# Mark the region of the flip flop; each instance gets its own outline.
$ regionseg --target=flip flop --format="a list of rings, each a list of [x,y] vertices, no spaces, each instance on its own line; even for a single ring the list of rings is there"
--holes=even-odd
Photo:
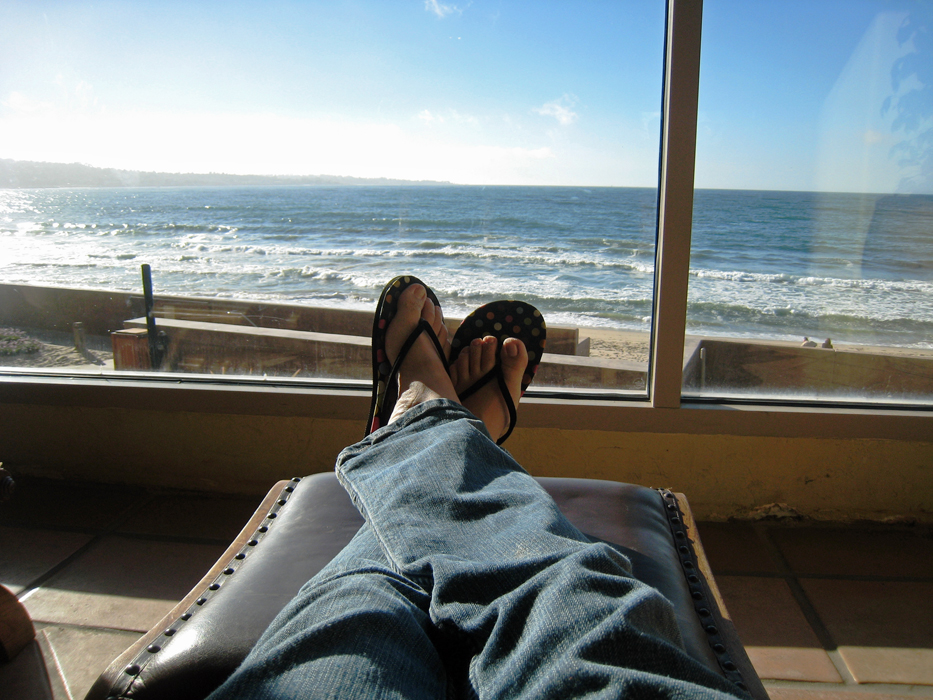
[[[440,342],[429,323],[422,318],[404,343],[394,363],[390,363],[385,350],[386,334],[389,325],[397,312],[399,299],[403,291],[413,284],[420,284],[425,288],[428,297],[434,305],[439,307],[440,303],[432,290],[424,282],[413,276],[408,275],[397,277],[390,281],[382,291],[375,314],[372,336],[372,360],[373,374],[372,399],[365,437],[387,423],[395,406],[398,396],[397,376],[399,368],[411,348],[423,332],[427,333],[433,342],[444,365],[445,371],[449,371],[449,365]]]
[[[501,353],[503,341],[511,337],[517,338],[524,343],[528,356],[528,365],[522,378],[521,391],[522,396],[532,381],[540,363],[546,342],[546,324],[540,312],[530,304],[512,300],[503,300],[489,303],[475,310],[464,319],[453,338],[450,365],[454,362],[462,349],[470,345],[472,340],[490,335],[498,338],[498,353]],[[462,401],[472,395],[494,378],[498,380],[500,390],[505,400],[509,413],[509,427],[505,434],[496,441],[500,445],[508,438],[515,426],[517,419],[516,409],[501,368],[501,355],[497,354],[496,366],[458,396]]]

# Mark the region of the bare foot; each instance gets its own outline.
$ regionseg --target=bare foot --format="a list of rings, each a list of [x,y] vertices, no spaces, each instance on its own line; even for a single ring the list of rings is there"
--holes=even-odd
[[[463,393],[495,367],[498,341],[493,335],[474,339],[468,347],[463,348],[450,369],[450,375],[456,392]],[[461,402],[465,407],[482,420],[491,436],[496,440],[506,433],[510,426],[510,416],[507,403],[501,392],[499,383],[494,377],[475,393]],[[528,363],[527,351],[523,342],[516,338],[507,338],[503,344],[501,354],[502,371],[514,406],[518,406],[521,395],[521,382]]]
[[[409,350],[399,369],[398,376],[398,398],[388,423],[395,421],[408,410],[425,401],[436,398],[444,398],[459,401],[451,379],[445,370],[443,363],[433,342],[426,332],[421,334]],[[445,356],[449,356],[449,341],[441,309],[433,304],[422,285],[414,284],[404,290],[399,299],[398,309],[387,330],[385,344],[387,359],[393,364],[402,348],[421,318],[429,323],[445,351]]]

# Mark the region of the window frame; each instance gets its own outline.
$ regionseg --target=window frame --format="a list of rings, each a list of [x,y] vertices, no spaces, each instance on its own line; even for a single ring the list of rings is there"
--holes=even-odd
[[[628,432],[686,432],[825,437],[869,437],[928,441],[933,406],[819,401],[795,402],[771,398],[732,400],[727,398],[683,396],[682,386],[693,206],[703,0],[667,0],[664,57],[655,282],[647,394],[532,389],[524,401],[523,425],[528,427],[608,430]],[[140,373],[129,375],[0,367],[0,402],[32,404],[50,402],[65,405],[152,408],[160,410],[277,415],[301,415],[348,420],[363,417],[370,390],[367,382],[350,380],[225,378],[191,375]]]

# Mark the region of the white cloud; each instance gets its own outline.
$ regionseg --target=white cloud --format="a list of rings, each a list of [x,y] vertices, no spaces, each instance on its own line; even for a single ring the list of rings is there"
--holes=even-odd
[[[442,112],[435,112],[425,109],[418,113],[417,118],[428,124],[439,124],[462,125],[473,127],[479,126],[479,120],[474,116],[467,114],[463,114],[452,108],[449,108]]]
[[[557,119],[562,126],[568,126],[577,120],[578,114],[572,110],[577,101],[575,96],[568,94],[564,94],[561,98],[544,104],[541,107],[533,108],[533,111],[544,116],[551,116]]]
[[[467,114],[462,114],[452,108],[447,110],[447,118],[451,121],[457,124],[465,124],[471,126],[479,126],[479,120],[474,116]]]
[[[52,108],[52,103],[35,100],[19,92],[10,92],[9,98],[0,102],[2,105],[14,113],[30,113],[46,111]]]
[[[641,114],[642,128],[646,136],[656,138],[660,131],[661,121],[661,115],[660,111],[656,111],[652,112],[644,112]]]
[[[455,14],[462,15],[463,10],[459,7],[455,5],[449,5],[441,3],[437,0],[425,0],[425,9],[430,12],[432,12],[439,18],[443,18],[451,14]]]
[[[93,87],[88,83],[83,80],[79,80],[74,89],[75,97],[79,106],[84,109],[97,105],[97,100],[93,93]]]
[[[84,80],[66,82],[63,76],[59,75],[50,83],[59,89],[50,91],[39,88],[40,97],[15,91],[10,93],[7,99],[0,101],[0,105],[7,111],[15,114],[38,113],[46,114],[71,112],[88,113],[100,111],[100,106],[92,85]]]

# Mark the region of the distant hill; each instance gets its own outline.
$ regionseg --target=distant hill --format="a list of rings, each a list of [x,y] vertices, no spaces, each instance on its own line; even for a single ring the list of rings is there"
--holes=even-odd
[[[398,180],[383,178],[361,178],[323,175],[311,176],[286,176],[236,175],[217,173],[166,173],[99,168],[77,163],[66,164],[0,159],[0,189],[90,187],[162,187],[185,186],[242,186],[265,185],[345,185],[350,186],[383,185],[387,186],[426,185],[447,185],[447,182]]]

